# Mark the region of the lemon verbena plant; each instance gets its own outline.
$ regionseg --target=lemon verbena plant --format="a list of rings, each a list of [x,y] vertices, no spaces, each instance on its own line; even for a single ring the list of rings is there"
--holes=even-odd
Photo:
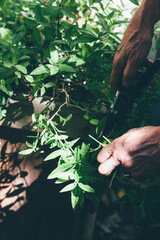
[[[56,179],[56,184],[62,184],[62,188],[61,192],[71,191],[72,206],[75,210],[79,203],[82,207],[84,200],[84,196],[96,200],[101,191],[102,179],[97,170],[98,164],[96,159],[99,149],[110,140],[103,138],[99,142],[97,139],[98,129],[102,127],[108,110],[111,103],[113,103],[114,95],[108,86],[111,72],[114,53],[119,45],[125,29],[132,15],[140,2],[136,0],[119,1],[115,0],[38,0],[2,0],[0,3],[0,45],[0,119],[5,118],[8,98],[15,99],[18,94],[25,93],[30,99],[41,96],[43,100],[46,96],[50,99],[50,104],[41,114],[33,114],[32,119],[37,136],[32,136],[32,141],[25,142],[29,148],[20,154],[29,154],[35,151],[39,151],[43,154],[46,150],[51,152],[45,157],[44,161],[51,161],[56,159],[57,163],[57,168],[52,171],[48,177],[50,179]],[[147,117],[146,112],[148,105],[157,100],[158,95],[154,94],[159,90],[159,85],[150,88],[137,103],[136,107],[132,113],[128,116],[129,120],[125,122],[120,131],[112,133],[112,140],[129,129],[135,127],[139,126],[142,121],[146,124],[157,124],[154,120]],[[123,203],[130,202],[141,214],[143,218],[148,215],[144,213],[146,208],[144,200],[148,198],[152,202],[154,194],[149,197],[144,189],[135,187],[132,180],[127,180],[123,178],[117,172],[111,182],[124,188],[124,193]],[[65,127],[69,121],[72,122],[72,115],[71,111],[67,116],[62,112],[65,106],[76,108],[93,127],[92,133],[86,131],[86,136],[85,141],[78,136],[75,139],[71,138]],[[53,102],[59,106],[53,113],[50,106]],[[131,194],[127,194],[127,186],[132,186],[129,190]],[[138,192],[141,197],[135,197]],[[89,134],[92,136],[88,138]]]

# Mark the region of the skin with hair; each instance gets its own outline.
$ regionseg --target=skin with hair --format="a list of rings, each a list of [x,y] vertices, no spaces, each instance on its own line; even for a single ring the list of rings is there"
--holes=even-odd
[[[110,144],[105,146],[98,154],[97,160],[101,163],[98,170],[100,174],[109,175],[117,166],[122,165],[123,168],[135,178],[147,177],[157,172],[160,168],[160,127],[147,126],[141,128],[133,129],[116,139]],[[123,39],[114,57],[113,66],[110,81],[110,85],[113,91],[116,91],[122,80],[123,86],[132,86],[134,80],[139,66],[147,62],[147,58],[152,42],[154,24],[160,19],[160,0],[143,0],[143,2],[135,13],[125,32]]]
[[[160,0],[144,0],[138,9],[135,13],[130,23],[125,32],[121,43],[114,57],[113,66],[110,81],[110,85],[114,92],[116,91],[121,81],[123,82],[123,85],[128,86],[132,85],[134,79],[135,79],[138,68],[140,66],[144,63],[146,63],[147,58],[152,42],[153,33],[154,25],[160,18]]]
[[[135,178],[147,177],[153,174],[158,170],[160,170],[160,127],[146,126],[148,127],[136,128],[131,130],[126,133],[120,137],[114,140],[111,144],[107,145],[102,149],[98,155],[97,159],[101,164],[98,169],[101,174],[105,175],[109,175],[117,166],[122,165],[125,171]]]

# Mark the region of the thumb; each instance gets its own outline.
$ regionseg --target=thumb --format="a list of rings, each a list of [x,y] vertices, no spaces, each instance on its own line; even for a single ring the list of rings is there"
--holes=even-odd
[[[116,167],[120,165],[120,162],[112,156],[112,157],[109,158],[109,160],[107,160],[100,165],[98,169],[99,173],[103,175],[107,175],[106,176],[111,174],[111,173]]]

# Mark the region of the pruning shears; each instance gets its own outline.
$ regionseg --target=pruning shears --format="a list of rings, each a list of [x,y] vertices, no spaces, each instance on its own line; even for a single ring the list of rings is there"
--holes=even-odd
[[[137,82],[134,86],[130,88],[122,86],[119,89],[116,93],[115,96],[114,102],[110,107],[109,111],[107,113],[106,120],[103,128],[100,132],[99,136],[97,137],[99,138],[103,135],[109,138],[113,130],[115,130],[117,126],[121,126],[121,125],[124,121],[129,110],[133,108],[133,105],[135,101],[141,94],[144,88],[148,85],[150,81],[153,77],[155,73],[157,73],[160,68],[160,57],[157,57],[153,64],[147,69],[145,73],[139,72],[138,71],[137,78]]]

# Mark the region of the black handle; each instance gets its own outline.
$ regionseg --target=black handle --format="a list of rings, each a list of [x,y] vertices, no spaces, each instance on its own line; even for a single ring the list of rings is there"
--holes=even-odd
[[[154,63],[152,64],[151,65],[149,69],[147,69],[145,73],[138,72],[137,77],[137,83],[133,86],[129,88],[122,86],[120,88],[119,92],[117,96],[114,105],[110,106],[110,111],[106,118],[106,123],[99,136],[101,138],[102,134],[106,135],[110,134],[110,133],[115,125],[120,127],[123,123],[125,120],[127,112],[129,112],[132,108],[133,104],[135,101],[135,99],[139,97],[144,89],[146,88],[156,72],[160,69],[160,59],[156,59]]]
[[[145,73],[139,73],[137,84],[133,87],[133,89],[135,97],[136,98],[140,95],[144,88],[148,86],[149,83],[155,74],[156,73],[157,73],[160,68],[160,59],[157,59],[150,67]]]

